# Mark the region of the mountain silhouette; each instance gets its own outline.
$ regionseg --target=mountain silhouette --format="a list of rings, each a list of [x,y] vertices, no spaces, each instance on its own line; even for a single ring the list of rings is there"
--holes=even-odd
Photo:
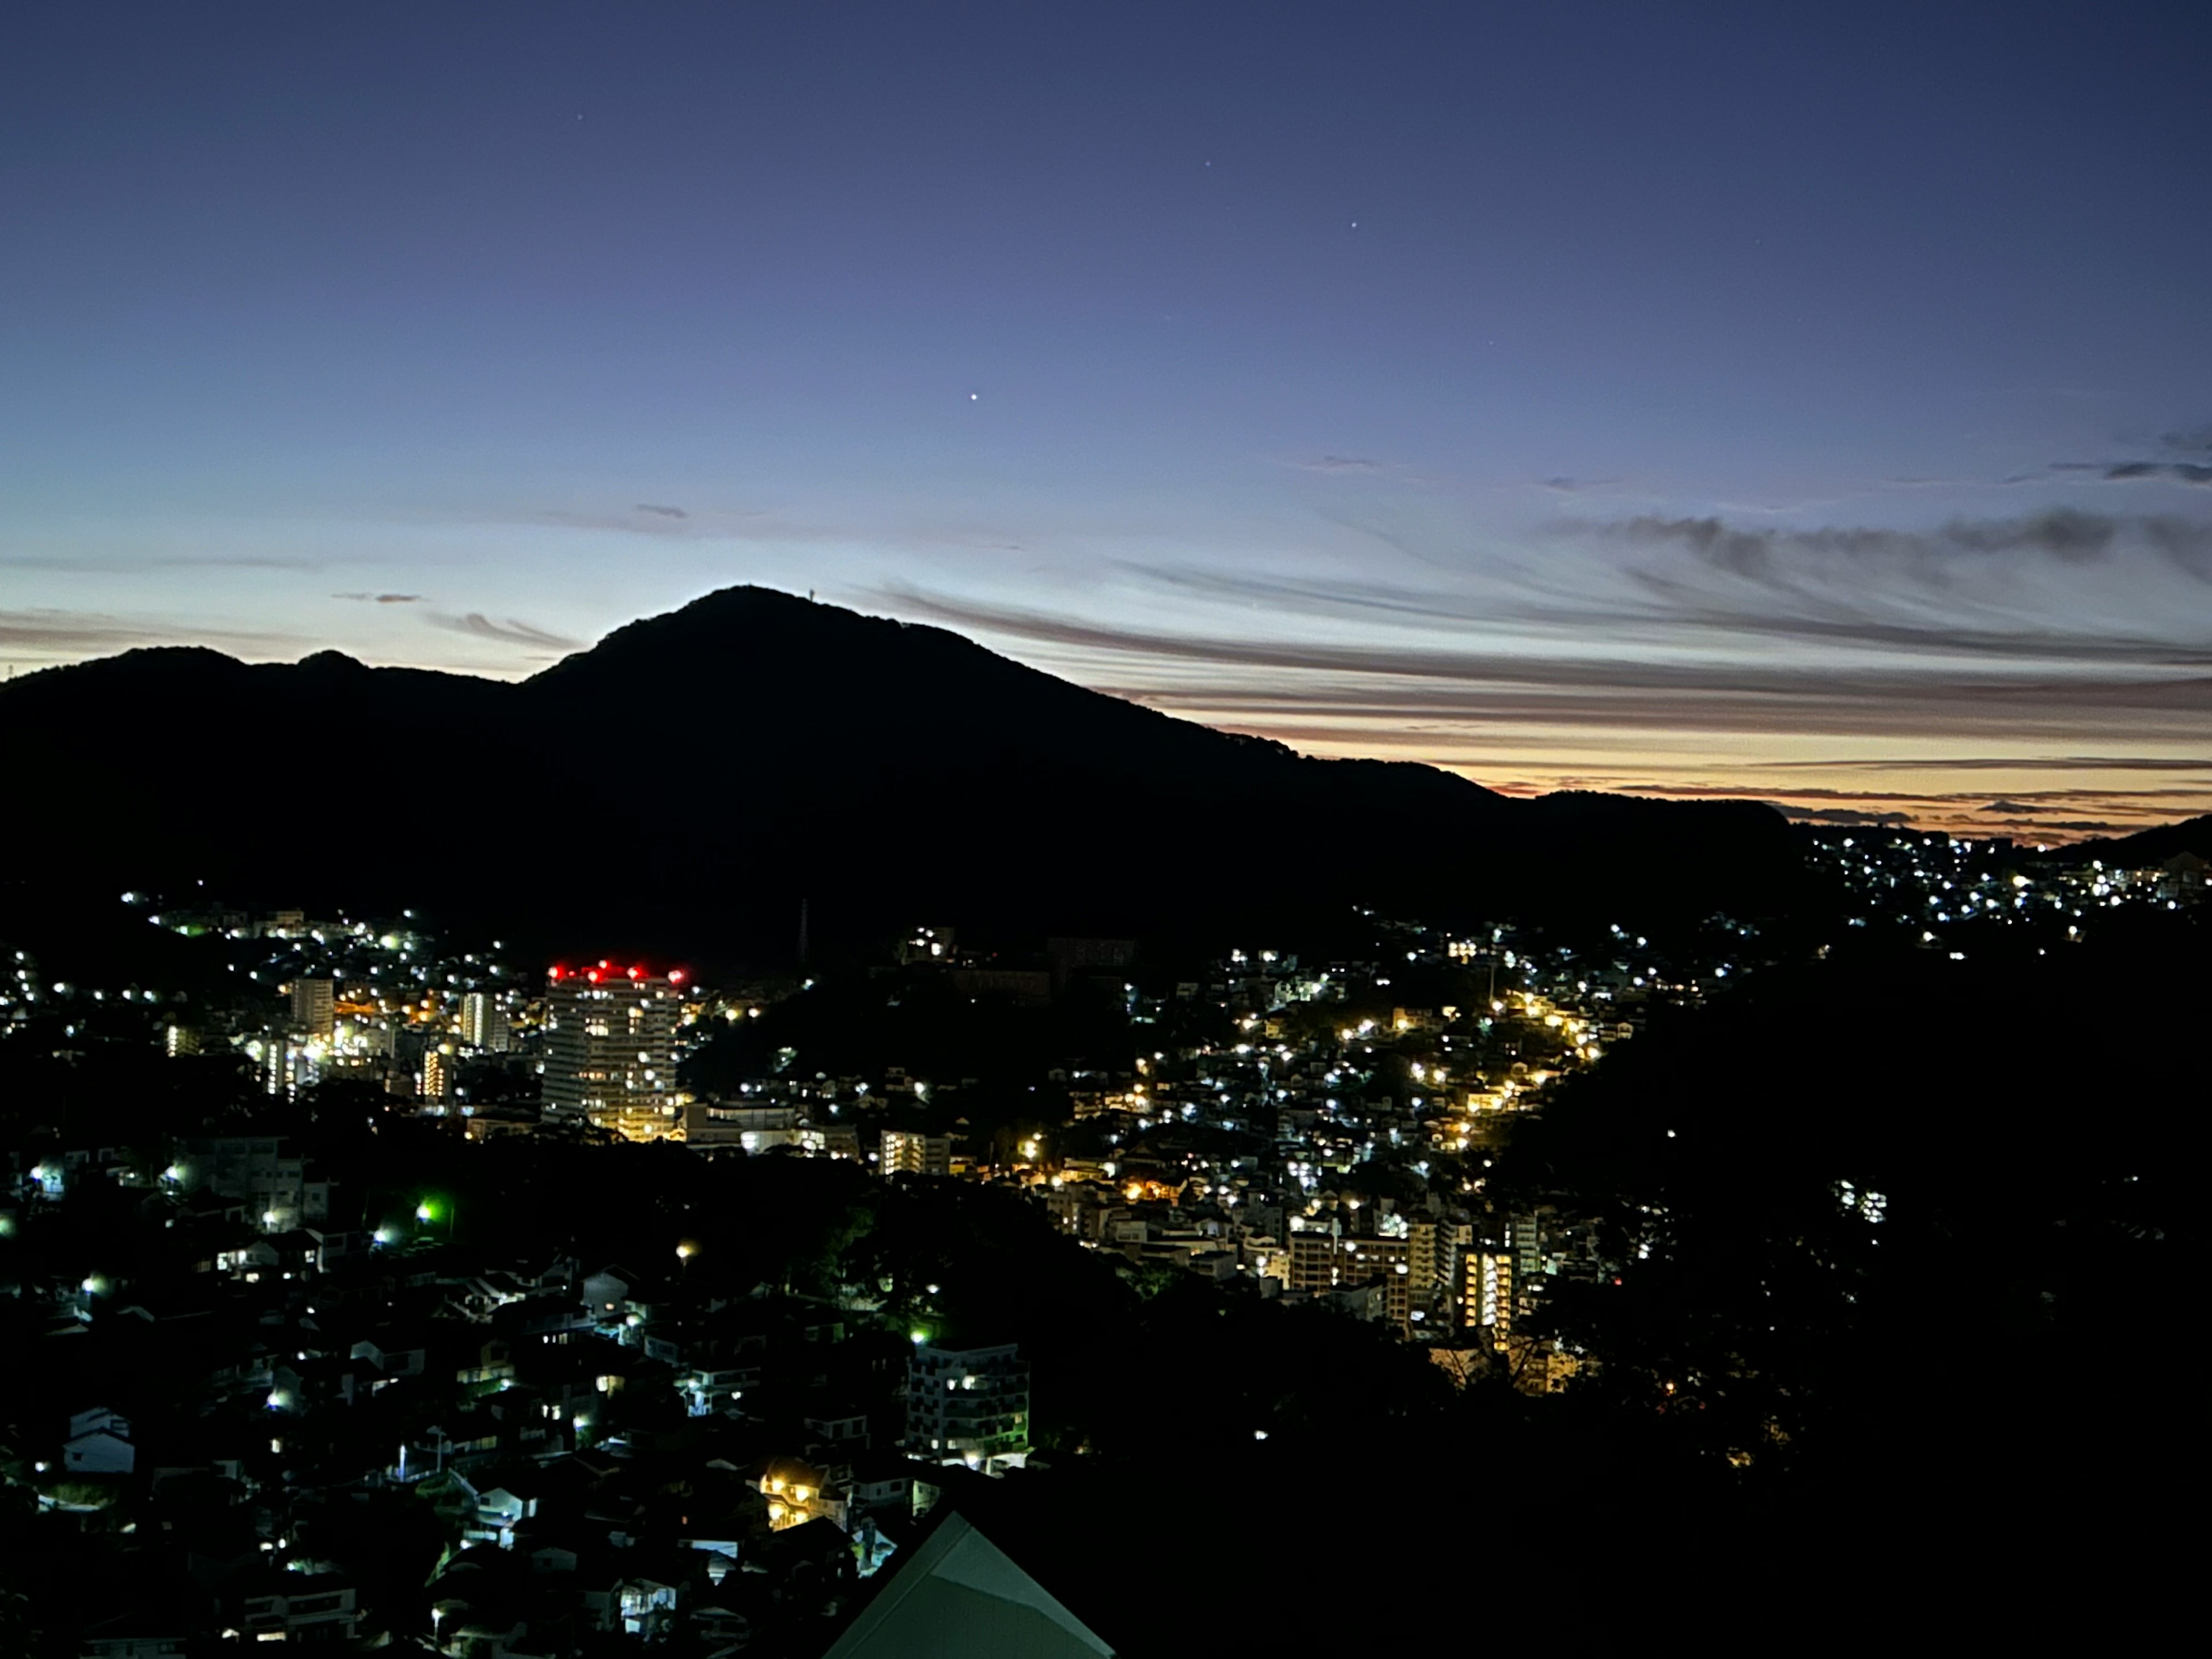
[[[0,687],[0,761],[19,791],[0,823],[0,853],[18,880],[205,891],[235,902],[424,914],[555,949],[620,945],[768,961],[791,956],[803,897],[817,945],[860,942],[927,920],[986,930],[1204,935],[1341,914],[1353,902],[1441,920],[1756,912],[1784,899],[1799,862],[1783,818],[1754,802],[1673,803],[1571,793],[1519,800],[1418,763],[1307,759],[1273,742],[1221,732],[1054,678],[953,635],[742,586],[628,626],[523,683],[363,665],[330,651],[291,664],[246,665],[206,648],[152,648],[27,676]]]
[[[2076,866],[2098,860],[2126,870],[2160,864],[2185,852],[2212,858],[2212,814],[2202,814],[2191,818],[2144,830],[2122,837],[2087,840],[2061,848],[2051,856]]]

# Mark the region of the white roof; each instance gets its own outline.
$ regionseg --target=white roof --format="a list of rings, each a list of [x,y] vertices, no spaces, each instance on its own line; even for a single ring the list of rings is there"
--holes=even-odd
[[[963,1517],[951,1515],[900,1567],[830,1650],[824,1659],[1112,1659],[1114,1650]]]

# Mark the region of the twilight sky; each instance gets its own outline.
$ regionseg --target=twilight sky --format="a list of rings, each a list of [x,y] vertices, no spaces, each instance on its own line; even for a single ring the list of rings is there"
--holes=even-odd
[[[787,5],[106,5],[16,7],[0,27],[0,660],[21,670],[155,642],[201,641],[258,659],[335,647],[368,659],[520,676],[631,618],[741,580],[953,628],[1055,673],[1316,752],[1425,758],[1498,787],[1758,795],[1798,809],[2059,837],[2212,809],[2212,8],[2181,6]]]

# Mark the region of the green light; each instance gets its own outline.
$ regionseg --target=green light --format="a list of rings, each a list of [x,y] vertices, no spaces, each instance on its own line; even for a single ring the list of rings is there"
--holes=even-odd
[[[428,1223],[434,1219],[434,1212],[431,1205],[427,1200],[418,1205],[415,1217],[419,1222]]]
[[[917,1329],[909,1333],[911,1341],[918,1345],[926,1343],[928,1339],[928,1332]]]

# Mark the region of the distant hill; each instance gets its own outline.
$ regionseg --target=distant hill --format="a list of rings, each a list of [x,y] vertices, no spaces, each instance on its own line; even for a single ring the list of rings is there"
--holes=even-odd
[[[1753,802],[1674,803],[1573,793],[1515,800],[1425,765],[1302,758],[1278,744],[1220,732],[1054,678],[942,629],[872,617],[757,587],[734,587],[625,628],[522,684],[362,665],[331,652],[289,665],[246,665],[205,648],[144,650],[24,677],[0,687],[0,764],[19,789],[0,823],[0,852],[13,876],[103,887],[189,885],[260,904],[422,909],[437,917],[561,949],[591,945],[787,959],[805,896],[817,945],[860,940],[933,918],[988,930],[1202,934],[1340,914],[1354,901],[1441,917],[1753,913],[1787,900],[1799,859],[1781,816]]]
[[[2212,859],[2212,813],[2143,830],[2125,837],[2080,842],[2055,850],[2052,856],[2069,863],[2082,864],[2095,860],[2125,868],[2138,868],[2158,865],[2185,850]]]

